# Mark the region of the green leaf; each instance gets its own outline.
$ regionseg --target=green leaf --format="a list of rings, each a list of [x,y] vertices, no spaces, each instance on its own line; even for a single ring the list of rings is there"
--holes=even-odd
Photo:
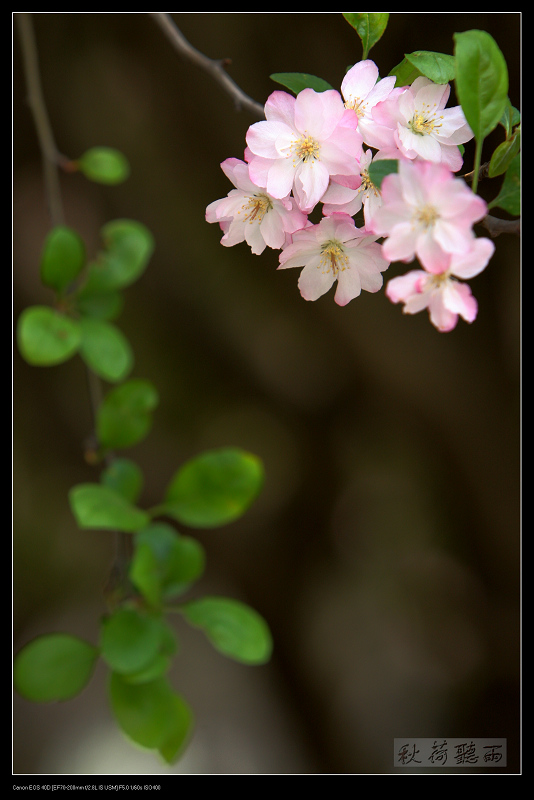
[[[27,644],[17,655],[14,664],[14,682],[17,692],[27,699],[36,702],[50,702],[70,699],[80,693],[90,680],[99,654],[98,649],[85,641],[71,635],[56,633],[38,637]]]
[[[159,607],[164,600],[183,592],[203,574],[205,563],[205,553],[200,543],[189,537],[178,535],[171,526],[164,523],[154,523],[135,535],[136,546],[130,569],[130,580],[152,606]]]
[[[126,219],[119,219],[106,224],[101,231],[104,249],[89,267],[87,281],[80,293],[80,297],[114,291],[125,288],[140,278],[147,266],[154,249],[154,240],[152,235],[145,226],[138,222]]]
[[[366,59],[371,48],[376,44],[383,34],[387,26],[389,18],[389,13],[343,13],[344,17],[357,32],[362,42],[363,50],[363,54],[362,59]]]
[[[510,138],[503,142],[497,147],[492,155],[489,165],[488,172],[489,177],[492,178],[505,173],[514,157],[519,153],[520,147],[520,126],[518,126],[515,132]]]
[[[521,212],[521,154],[517,154],[512,161],[505,174],[504,180],[500,191],[498,195],[495,199],[488,203],[488,209],[495,207],[499,207],[514,216],[519,216]]]
[[[166,656],[173,653],[175,649],[169,647],[169,636],[173,636],[161,618],[148,615],[133,608],[121,607],[112,614],[104,619],[101,627],[100,644],[102,657],[113,670],[124,675],[132,675],[146,671],[150,666],[162,653],[163,648]]]
[[[152,412],[159,402],[158,392],[148,380],[133,379],[109,391],[97,412],[96,428],[98,440],[104,449],[122,448],[131,446],[142,440],[148,433],[152,424]]]
[[[79,170],[90,180],[99,183],[113,185],[119,184],[126,180],[130,173],[130,167],[127,159],[121,152],[113,148],[105,147],[93,147],[86,151],[76,162]]]
[[[95,317],[100,319],[111,320],[116,319],[122,311],[124,304],[124,299],[121,291],[97,292],[91,293],[84,288],[76,297],[76,307],[80,315],[84,316]]]
[[[378,190],[380,190],[383,179],[389,174],[396,173],[398,172],[398,161],[390,159],[380,159],[370,163],[368,170],[369,179]]]
[[[412,84],[416,78],[420,77],[423,74],[406,58],[397,65],[389,72],[389,76],[395,76],[396,78],[395,86],[398,87],[408,86]]]
[[[128,502],[123,496],[107,486],[98,484],[87,483],[74,486],[69,493],[69,499],[71,508],[79,527],[85,529],[117,530],[127,532],[134,532],[146,526],[150,520],[149,515]]]
[[[139,466],[131,460],[124,458],[114,458],[112,462],[105,468],[100,477],[100,482],[122,496],[130,503],[135,504],[139,498],[142,489],[143,481],[143,475]]]
[[[296,94],[306,88],[311,88],[318,92],[324,92],[333,88],[329,83],[322,79],[315,76],[304,73],[275,73],[270,75],[271,79],[291,90]]]
[[[63,224],[52,229],[45,240],[41,260],[41,279],[44,284],[60,293],[79,275],[85,264],[85,246],[80,236],[72,229]]]
[[[17,340],[20,353],[29,364],[36,366],[50,366],[59,364],[69,359],[78,351],[81,340],[81,331],[78,322],[46,306],[31,306],[24,310],[18,319],[17,330]]]
[[[163,507],[165,513],[182,523],[192,527],[211,528],[226,524],[238,518],[245,512],[257,495],[263,483],[263,468],[260,460],[255,456],[237,448],[230,447],[208,451],[190,460],[177,471],[172,479],[165,496]]]
[[[437,84],[446,84],[454,80],[455,76],[455,56],[435,52],[421,50],[423,51],[415,51],[410,54],[405,54],[406,59],[424,76],[428,78]]]
[[[240,601],[219,597],[206,597],[183,604],[180,610],[190,624],[201,629],[219,652],[237,661],[248,664],[262,664],[268,661],[272,652],[272,638],[266,622],[256,611]]]
[[[88,317],[84,317],[79,320],[81,332],[80,354],[86,365],[100,377],[112,383],[124,380],[132,369],[134,358],[129,342],[121,331],[114,324],[104,320]]]
[[[508,100],[508,72],[506,62],[502,53],[491,35],[483,30],[472,30],[454,34],[456,66],[456,92],[467,121],[478,141],[483,140],[500,122]]]
[[[124,734],[131,740],[142,747],[158,751],[168,764],[175,762],[187,742],[192,729],[193,717],[191,710],[183,698],[172,690],[165,677],[153,681],[140,684],[133,684],[117,673],[111,673],[108,690],[111,706],[118,724]]]

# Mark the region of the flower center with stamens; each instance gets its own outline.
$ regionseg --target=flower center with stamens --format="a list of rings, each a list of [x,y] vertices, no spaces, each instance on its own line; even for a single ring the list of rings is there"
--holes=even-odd
[[[363,194],[367,194],[374,193],[376,197],[379,195],[379,191],[375,185],[371,180],[369,176],[368,171],[362,169],[361,174],[361,184],[359,188],[359,192]]]
[[[360,97],[355,97],[344,103],[345,108],[353,110],[360,119],[364,116],[366,104]]]
[[[261,223],[265,214],[272,208],[272,204],[269,198],[266,195],[261,194],[257,195],[248,196],[248,202],[242,206],[242,210],[246,212],[244,218],[252,224],[255,221]]]
[[[408,123],[408,125],[412,131],[414,133],[422,136],[431,134],[436,128],[440,128],[442,123],[437,120],[442,120],[444,116],[436,117],[432,107],[424,103],[422,109],[419,113],[417,110],[413,117]]]
[[[329,240],[321,245],[321,253],[322,257],[319,266],[324,274],[331,271],[336,278],[340,270],[343,271],[349,266],[349,262],[348,258],[345,254],[342,244],[337,240]]]
[[[432,227],[439,216],[438,212],[430,205],[426,205],[421,208],[417,209],[417,210],[414,216],[417,222],[426,228]]]
[[[320,145],[312,136],[305,136],[298,140],[293,147],[293,152],[296,158],[296,163],[312,161],[319,159]]]

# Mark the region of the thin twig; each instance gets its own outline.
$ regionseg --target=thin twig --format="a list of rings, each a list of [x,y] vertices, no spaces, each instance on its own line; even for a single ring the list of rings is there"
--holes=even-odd
[[[40,79],[37,51],[35,43],[32,21],[30,12],[17,12],[16,16],[19,30],[28,95],[28,101],[35,124],[42,157],[47,203],[53,227],[64,223],[64,217],[57,165],[60,157],[56,146],[48,116]]]
[[[155,22],[160,26],[179,53],[211,75],[225,90],[234,100],[237,109],[245,108],[260,119],[264,119],[264,107],[244,93],[241,89],[225,71],[225,66],[231,62],[227,59],[223,60],[214,60],[209,58],[189,44],[168,13],[162,12],[148,12]]]

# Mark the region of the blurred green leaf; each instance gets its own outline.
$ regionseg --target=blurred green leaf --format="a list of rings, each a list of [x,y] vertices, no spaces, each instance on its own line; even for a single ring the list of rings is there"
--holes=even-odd
[[[119,316],[122,311],[124,304],[124,297],[120,291],[98,292],[91,293],[84,288],[81,292],[76,294],[76,307],[80,315],[107,320],[114,320]]]
[[[90,680],[99,654],[98,648],[76,637],[65,634],[55,633],[41,636],[31,641],[17,654],[14,664],[14,682],[16,690],[25,698],[34,702],[50,702],[70,699],[80,693]]]
[[[181,606],[180,610],[190,624],[201,629],[219,652],[237,661],[248,664],[262,664],[268,661],[272,652],[272,638],[267,623],[256,611],[244,603],[231,599],[220,597],[206,597],[199,600],[191,601]]]
[[[477,140],[481,141],[491,133],[501,120],[508,100],[508,72],[506,62],[502,53],[491,35],[483,30],[472,30],[454,34],[456,67],[456,92],[466,119]]]
[[[123,496],[107,486],[98,484],[87,483],[77,485],[70,490],[69,499],[71,508],[79,527],[85,529],[117,530],[127,532],[132,532],[147,526],[150,520],[149,515],[128,502]]]
[[[496,198],[488,203],[488,209],[499,207],[514,216],[519,216],[521,212],[521,154],[519,153],[513,159],[505,174],[503,183],[500,191]]]
[[[172,527],[164,523],[155,523],[135,534],[135,550],[130,569],[130,578],[132,582],[153,607],[160,607],[163,601],[183,592],[204,573],[205,555],[202,545],[194,539],[177,534]]]
[[[158,393],[152,383],[146,380],[138,379],[132,379],[113,389],[107,394],[98,410],[96,424],[97,437],[101,446],[105,449],[123,448],[131,446],[142,440],[148,433],[152,424],[152,412],[156,407],[159,401]]]
[[[111,673],[108,691],[113,712],[120,728],[129,739],[142,747],[158,751],[168,764],[175,762],[187,742],[191,732],[193,723],[193,715],[188,705],[183,698],[172,690],[165,678],[139,684],[133,684],[117,673]]]
[[[315,76],[304,73],[274,73],[269,76],[272,80],[284,86],[297,94],[305,88],[311,88],[318,92],[324,92],[333,88],[329,83],[322,79]]]
[[[60,293],[64,291],[81,272],[85,264],[85,246],[80,236],[72,229],[63,225],[54,227],[46,237],[41,258],[41,279],[44,284]]]
[[[162,508],[165,513],[180,522],[192,527],[211,528],[226,524],[238,518],[246,511],[261,489],[263,482],[263,468],[260,460],[255,456],[237,448],[230,447],[208,451],[192,459],[181,467],[174,475],[167,490]]]
[[[165,655],[169,655],[169,630],[163,620],[129,607],[121,607],[103,620],[101,628],[100,641],[101,654],[106,663],[116,672],[126,675],[133,675],[145,672],[150,666],[162,653],[162,649],[166,650]]]
[[[69,359],[78,351],[81,341],[81,330],[78,322],[47,306],[31,306],[24,310],[19,317],[17,325],[17,340],[20,353],[29,364],[36,366],[51,366],[59,364]]]
[[[362,42],[363,50],[362,60],[367,59],[370,49],[376,44],[383,34],[387,26],[389,18],[389,13],[343,13],[344,17],[357,32]]]
[[[383,179],[390,174],[398,172],[398,161],[390,159],[380,159],[371,162],[369,165],[368,172],[369,178],[375,187],[380,190]]]
[[[135,504],[139,498],[143,483],[143,475],[139,466],[131,460],[124,458],[114,458],[112,462],[104,469],[100,477],[100,482],[126,499],[130,503]]]
[[[90,180],[98,183],[114,185],[124,182],[129,176],[130,172],[130,168],[128,160],[121,152],[116,149],[108,147],[93,147],[86,151],[76,162],[79,170]]]
[[[124,380],[132,369],[134,360],[130,344],[122,332],[112,323],[105,320],[89,317],[82,317],[79,322],[81,331],[80,354],[86,365],[100,377],[109,382],[114,383]]]
[[[154,239],[149,230],[139,222],[126,219],[119,219],[108,223],[103,227],[101,232],[104,248],[96,260],[89,265],[87,282],[78,295],[82,298],[91,295],[100,294],[125,288],[140,278],[147,266],[154,249]]]

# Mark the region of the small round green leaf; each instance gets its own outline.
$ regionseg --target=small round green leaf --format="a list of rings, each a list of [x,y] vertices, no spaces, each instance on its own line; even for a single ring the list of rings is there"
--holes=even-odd
[[[100,482],[122,496],[130,503],[135,504],[139,498],[143,484],[143,475],[139,466],[134,462],[125,458],[115,458],[103,471],[100,478]]]
[[[45,240],[41,260],[41,278],[44,284],[61,293],[79,274],[85,265],[85,246],[80,236],[72,229],[63,224],[52,229]]]
[[[183,605],[180,610],[190,624],[201,629],[219,652],[237,661],[248,664],[263,664],[269,660],[272,650],[272,638],[267,622],[253,609],[240,601],[219,597],[206,597],[199,600],[192,601]]]
[[[512,215],[517,216],[521,215],[521,155],[519,152],[512,160],[505,174],[501,189],[497,197],[488,203],[488,209],[498,207],[506,211]]]
[[[183,698],[172,690],[165,678],[139,684],[132,683],[117,673],[112,673],[109,682],[109,694],[111,706],[119,727],[128,738],[142,747],[158,751],[167,763],[173,763],[183,749],[190,735],[193,723],[193,716],[190,708]]]
[[[89,180],[100,183],[113,185],[121,183],[127,179],[130,173],[130,167],[128,161],[124,155],[116,149],[107,147],[93,147],[88,150],[78,159],[77,164],[78,168]]]
[[[81,331],[78,322],[46,306],[31,306],[24,310],[18,319],[17,332],[17,340],[20,352],[24,359],[33,366],[51,366],[59,364],[69,359],[78,351],[81,341]]]
[[[147,266],[154,249],[154,239],[149,230],[139,222],[126,219],[119,219],[108,223],[103,227],[101,232],[104,248],[96,260],[89,266],[87,282],[79,294],[83,298],[87,295],[99,294],[122,289],[130,285],[141,277]]]
[[[89,317],[82,317],[79,322],[81,331],[80,354],[86,365],[100,377],[112,383],[124,380],[132,369],[134,359],[130,344],[120,329],[108,321]]]
[[[93,672],[99,653],[98,649],[85,641],[71,635],[56,633],[41,636],[31,641],[18,654],[14,663],[14,680],[16,691],[27,699],[36,702],[50,702],[69,699],[81,692],[88,682]]]
[[[147,526],[150,519],[147,513],[137,508],[127,501],[122,495],[105,485],[87,483],[74,486],[69,493],[69,499],[72,511],[80,528],[85,529],[118,530],[125,532],[132,532]]]
[[[119,609],[103,621],[101,630],[100,643],[102,656],[112,669],[122,674],[130,674],[137,673],[147,668],[159,653],[162,633],[161,623],[159,619],[143,614],[132,608],[123,607]]]
[[[256,497],[262,487],[264,476],[262,463],[258,457],[240,449],[228,447],[208,451],[194,458],[181,467],[174,476],[167,490],[163,506],[164,512],[182,523],[192,527],[209,528],[221,526],[239,518],[245,512]]]
[[[152,412],[159,402],[158,392],[148,380],[133,379],[111,390],[106,396],[98,411],[96,427],[98,440],[104,449],[122,448],[131,446],[142,440],[148,433],[152,424]]]
[[[178,535],[171,526],[161,523],[155,523],[135,534],[136,546],[130,569],[130,578],[132,582],[153,607],[160,606],[163,600],[180,594],[202,575],[205,563],[205,554],[202,545],[192,538]]]

